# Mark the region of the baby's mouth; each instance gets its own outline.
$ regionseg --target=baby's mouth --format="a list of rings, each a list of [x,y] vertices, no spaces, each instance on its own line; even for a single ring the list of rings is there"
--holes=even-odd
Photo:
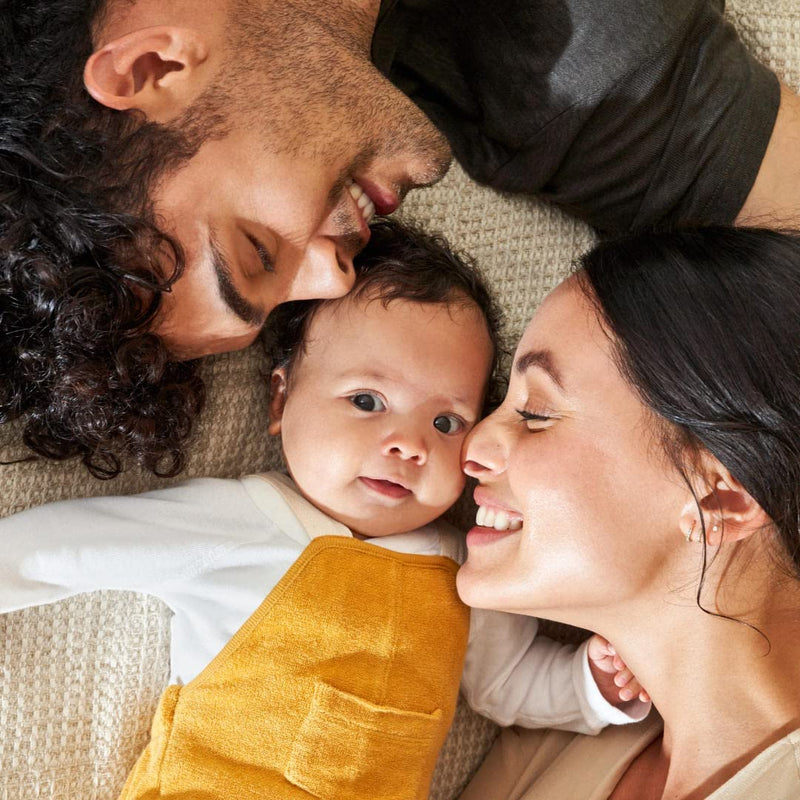
[[[390,480],[375,478],[371,478],[362,476],[358,479],[370,489],[384,496],[392,498],[402,498],[411,495],[413,491],[401,484]]]

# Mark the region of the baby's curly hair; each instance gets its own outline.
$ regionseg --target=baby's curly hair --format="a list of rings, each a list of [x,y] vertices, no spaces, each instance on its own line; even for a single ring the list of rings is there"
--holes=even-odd
[[[383,219],[371,224],[371,237],[366,247],[354,260],[356,279],[350,297],[377,300],[386,305],[395,300],[451,306],[477,306],[484,318],[493,349],[493,361],[483,409],[484,415],[498,406],[505,392],[505,381],[501,373],[501,360],[504,355],[502,314],[480,271],[468,256],[455,252],[443,236],[427,232],[412,223],[402,223],[393,219]],[[316,312],[323,306],[341,301],[336,299],[295,301],[281,305],[270,315],[263,338],[271,368],[283,367],[291,377],[291,370],[304,353],[307,331]]]
[[[146,198],[154,179],[189,159],[214,129],[214,119],[186,118],[171,127],[145,122],[138,112],[114,112],[93,101],[83,87],[82,68],[92,51],[91,29],[104,13],[105,0],[1,0],[0,5],[0,422],[23,419],[23,443],[38,455],[55,459],[79,458],[96,478],[112,478],[131,460],[160,475],[175,475],[185,463],[185,442],[204,401],[204,387],[194,362],[176,363],[149,326],[160,307],[161,296],[181,274],[183,259],[179,246],[156,228]]]

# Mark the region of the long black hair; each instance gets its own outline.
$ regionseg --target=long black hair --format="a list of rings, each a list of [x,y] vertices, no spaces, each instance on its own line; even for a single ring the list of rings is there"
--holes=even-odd
[[[579,281],[610,333],[621,372],[655,414],[672,424],[664,427],[665,444],[678,462],[702,446],[722,463],[771,518],[783,550],[780,554],[796,578],[800,576],[800,234],[750,228],[708,227],[680,231],[642,234],[600,244],[580,260]]]

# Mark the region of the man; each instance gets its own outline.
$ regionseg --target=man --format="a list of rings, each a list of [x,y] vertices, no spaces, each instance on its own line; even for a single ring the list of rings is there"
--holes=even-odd
[[[357,0],[5,0],[0,31],[0,419],[25,418],[24,441],[35,452],[60,459],[78,455],[98,477],[114,476],[127,458],[166,475],[182,467],[184,441],[203,400],[203,385],[186,359],[249,345],[273,306],[288,300],[342,295],[352,283],[352,258],[367,239],[371,214],[393,212],[407,191],[441,178],[449,160],[448,145],[420,107],[445,131],[466,168],[480,180],[514,191],[541,191],[607,231],[685,219],[724,221],[792,208],[797,184],[775,165],[792,144],[797,99],[787,91],[780,107],[777,79],[747,55],[712,1],[700,0],[589,2],[584,0],[384,2]],[[371,63],[371,57],[414,101],[393,87]]]

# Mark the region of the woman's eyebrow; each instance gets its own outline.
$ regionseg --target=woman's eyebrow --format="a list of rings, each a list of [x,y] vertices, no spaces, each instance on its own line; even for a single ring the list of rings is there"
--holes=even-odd
[[[561,379],[560,373],[555,364],[552,353],[547,350],[531,350],[520,357],[516,362],[514,369],[518,375],[524,375],[531,367],[538,367],[544,371],[558,387],[562,392],[565,391],[563,383]]]

